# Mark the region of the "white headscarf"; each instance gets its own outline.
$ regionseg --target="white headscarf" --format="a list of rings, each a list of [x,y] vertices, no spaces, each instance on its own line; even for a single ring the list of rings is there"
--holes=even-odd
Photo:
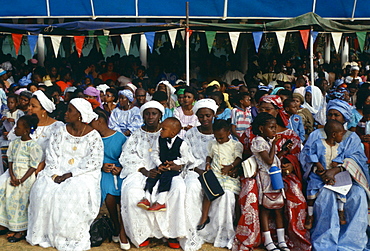
[[[32,96],[36,96],[38,101],[39,101],[41,105],[48,113],[52,113],[56,108],[54,103],[45,95],[43,91],[39,90],[38,90],[34,92]]]
[[[211,109],[216,114],[218,107],[218,106],[214,100],[213,99],[205,98],[207,99],[202,99],[196,102],[192,109],[194,114],[196,114],[199,109],[206,108]]]
[[[97,86],[96,89],[103,92],[105,96],[106,93],[106,90],[110,88],[108,85],[104,84],[101,84]]]
[[[316,86],[307,86],[304,93],[309,92],[312,94],[312,99],[311,104],[313,105],[310,105],[305,101],[303,105],[302,106],[303,108],[307,108],[314,116],[319,111],[322,106],[323,98],[323,96],[321,90]],[[305,98],[305,95],[304,96]]]
[[[141,106],[140,111],[141,116],[143,117],[143,114],[146,109],[151,108],[155,108],[159,110],[162,114],[163,115],[165,111],[164,106],[159,103],[158,101],[152,101],[154,100],[147,102]]]
[[[70,101],[70,102],[80,113],[82,118],[82,122],[85,123],[89,123],[93,120],[98,118],[98,115],[94,112],[93,111],[91,103],[84,99],[80,98],[75,98]]]

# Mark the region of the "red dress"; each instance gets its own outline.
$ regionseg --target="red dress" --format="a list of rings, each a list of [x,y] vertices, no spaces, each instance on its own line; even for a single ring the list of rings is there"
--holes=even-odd
[[[282,145],[290,138],[293,142],[293,146],[289,154],[282,157],[294,165],[294,173],[283,176],[284,184],[284,188],[286,196],[285,216],[286,234],[286,241],[289,247],[293,251],[306,251],[311,250],[311,244],[309,240],[309,233],[304,227],[307,206],[305,198],[302,192],[302,179],[301,168],[298,160],[298,156],[300,152],[300,140],[293,130],[288,129],[280,133],[281,139],[276,143],[277,151],[281,151]],[[259,220],[258,203],[258,190],[256,180],[252,178],[241,178],[242,187],[239,197],[239,202],[241,206],[242,215],[238,223],[232,251],[247,250],[252,250],[260,245],[261,241],[261,233]],[[240,139],[244,145],[248,145],[255,136],[251,134],[249,138],[245,135]],[[271,229],[274,224],[270,224]],[[243,142],[246,140],[250,142]]]

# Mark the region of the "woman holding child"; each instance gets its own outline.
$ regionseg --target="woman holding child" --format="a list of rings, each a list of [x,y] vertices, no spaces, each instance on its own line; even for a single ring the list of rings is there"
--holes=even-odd
[[[334,191],[324,188],[320,190],[313,207],[314,222],[311,234],[312,245],[315,250],[346,250],[349,248],[352,250],[364,250],[368,239],[366,235],[366,231],[368,223],[367,210],[368,206],[367,199],[369,195],[369,178],[368,169],[366,163],[367,159],[361,146],[361,141],[355,132],[346,131],[339,146],[346,149],[343,153],[344,167],[350,174],[352,178],[352,186],[346,197],[346,202],[344,206],[345,216],[347,224],[340,226],[339,221],[337,195]],[[342,100],[335,99],[328,102],[327,110],[327,119],[336,120],[344,125],[352,119],[352,109],[348,103]],[[318,129],[311,133],[300,155],[300,159],[306,178],[309,174],[312,167],[312,163],[307,156],[316,140],[327,138],[323,129]],[[328,183],[333,179],[335,175],[341,171],[340,167],[335,167],[327,171],[323,177],[324,183]]]
[[[185,184],[183,178],[179,176],[173,177],[171,187],[167,195],[166,207],[166,211],[162,212],[150,212],[136,205],[145,197],[145,193],[144,189],[147,177],[155,177],[158,171],[151,157],[155,144],[159,137],[161,128],[160,121],[165,108],[157,101],[149,101],[140,108],[140,112],[144,120],[144,125],[133,133],[123,146],[123,150],[119,160],[122,166],[122,169],[120,177],[125,179],[122,185],[121,202],[121,213],[127,236],[136,247],[143,247],[149,244],[148,238],[154,237],[157,238],[167,238],[170,247],[180,248],[177,238],[186,236],[185,207]]]

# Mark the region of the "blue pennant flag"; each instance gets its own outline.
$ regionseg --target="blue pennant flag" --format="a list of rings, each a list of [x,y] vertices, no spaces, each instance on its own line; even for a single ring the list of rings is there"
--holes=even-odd
[[[149,47],[151,53],[152,53],[154,45],[155,32],[146,32],[144,33],[147,41],[147,43]]]
[[[254,32],[252,33],[253,35],[254,41],[256,52],[257,54],[259,49],[259,48],[263,33],[264,32]]]
[[[35,48],[37,43],[38,37],[38,35],[28,35],[27,38],[28,36],[28,41],[32,56],[33,57],[35,52]]]
[[[314,44],[315,42],[317,37],[319,33],[320,32],[314,31],[312,31],[311,34],[313,41]]]

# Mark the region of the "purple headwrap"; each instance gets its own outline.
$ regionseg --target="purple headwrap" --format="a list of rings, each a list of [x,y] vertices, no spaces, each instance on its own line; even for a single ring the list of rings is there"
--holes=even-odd
[[[97,97],[97,101],[98,101],[100,105],[100,109],[101,107],[103,110],[103,105],[101,101],[100,95],[100,91],[93,87],[88,87],[86,89],[83,93],[86,95],[93,96],[93,97]]]

